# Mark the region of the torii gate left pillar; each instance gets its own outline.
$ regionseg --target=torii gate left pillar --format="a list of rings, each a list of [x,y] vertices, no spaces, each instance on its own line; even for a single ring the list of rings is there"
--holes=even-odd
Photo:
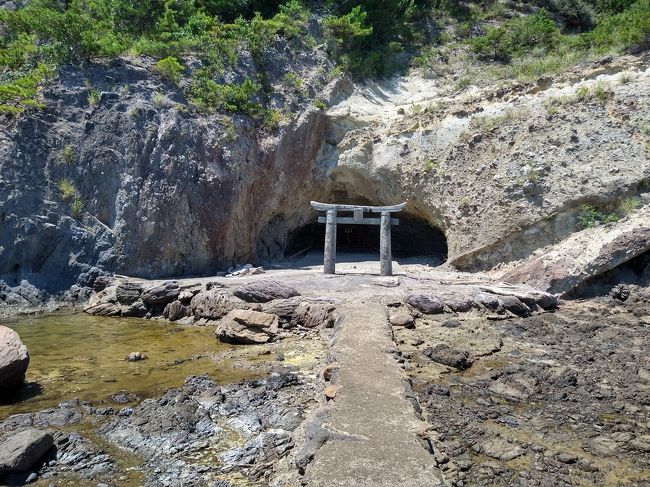
[[[328,204],[312,201],[311,205],[314,209],[327,212],[325,218],[319,217],[318,221],[326,225],[324,252],[324,274],[335,274],[336,258],[336,227],[337,223],[348,224],[361,224],[380,225],[380,275],[385,276],[392,276],[391,225],[398,225],[400,221],[391,217],[391,213],[401,211],[407,203],[390,206],[378,206],[344,205]],[[364,218],[364,212],[380,213],[380,218]],[[353,212],[353,217],[338,217],[337,212]]]

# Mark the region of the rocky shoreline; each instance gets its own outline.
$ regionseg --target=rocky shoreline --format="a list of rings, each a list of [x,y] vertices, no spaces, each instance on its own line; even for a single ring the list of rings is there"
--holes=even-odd
[[[160,396],[143,399],[125,392],[102,402],[70,400],[46,411],[13,415],[0,423],[0,443],[24,434],[51,443],[44,457],[22,472],[5,475],[7,484],[59,485],[71,481],[78,485],[208,485],[218,487],[258,485],[281,487],[313,483],[327,442],[346,441],[346,433],[331,425],[346,393],[336,354],[343,330],[362,325],[350,316],[380,316],[392,337],[394,362],[408,382],[401,393],[423,426],[408,434],[419,442],[445,485],[460,487],[470,485],[618,485],[611,479],[624,478],[625,485],[642,486],[647,480],[650,420],[648,416],[650,367],[647,357],[650,293],[644,280],[610,286],[609,295],[562,302],[556,296],[524,286],[514,286],[485,279],[466,280],[461,274],[439,274],[440,280],[411,273],[392,278],[346,275],[329,278],[289,272],[227,280],[211,279],[148,282],[122,278],[101,280],[85,308],[88,313],[130,316],[135,306],[147,311],[142,316],[186,326],[209,326],[215,329],[215,340],[261,348],[274,360],[255,366],[261,378],[232,384],[218,383],[207,376],[192,376]],[[295,347],[299,343],[313,343],[319,352],[302,363],[285,359],[286,347]]]

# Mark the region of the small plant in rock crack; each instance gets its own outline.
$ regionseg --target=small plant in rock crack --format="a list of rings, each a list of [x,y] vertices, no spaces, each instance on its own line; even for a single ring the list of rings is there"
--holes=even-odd
[[[88,104],[92,107],[96,106],[99,102],[101,97],[100,92],[96,89],[92,89],[89,94],[87,98]]]
[[[628,215],[642,206],[642,202],[640,198],[636,197],[630,197],[622,200],[619,206],[619,211],[624,215]]]
[[[618,80],[620,84],[626,84],[630,82],[634,79],[632,73],[628,72],[624,72],[620,75]]]
[[[61,154],[62,160],[65,164],[70,165],[74,162],[75,157],[74,156],[74,150],[72,145],[70,144],[66,144],[63,149]]]
[[[438,168],[438,164],[430,158],[426,158],[423,163],[423,167],[426,172],[431,172],[437,169]]]
[[[604,224],[617,222],[619,218],[618,214],[614,212],[603,212],[590,205],[582,205],[580,211],[577,216],[577,221],[579,226],[584,229],[591,228]]]
[[[303,83],[303,81],[296,73],[292,72],[287,72],[283,77],[283,81],[291,86],[296,90],[298,90],[302,87]]]
[[[77,195],[76,190],[72,182],[68,179],[61,179],[58,183],[58,187],[61,197],[64,201],[68,201],[72,199]]]
[[[320,110],[325,110],[327,109],[327,105],[324,101],[320,99],[316,99],[315,101],[314,99],[314,106]]]
[[[74,218],[78,220],[79,220],[82,215],[85,208],[85,205],[83,201],[80,197],[75,197],[71,205],[71,213],[73,217]]]
[[[597,83],[593,88],[593,94],[595,98],[601,102],[605,102],[610,95],[610,92],[608,91],[606,86],[602,83]]]
[[[152,101],[154,105],[158,108],[162,108],[167,105],[167,100],[165,96],[162,94],[157,92],[153,94]]]

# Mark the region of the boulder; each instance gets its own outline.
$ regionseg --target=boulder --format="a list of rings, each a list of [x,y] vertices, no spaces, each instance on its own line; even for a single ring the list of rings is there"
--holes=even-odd
[[[395,326],[399,326],[407,328],[414,328],[415,324],[413,316],[408,311],[405,307],[400,306],[396,308],[389,308],[389,321],[391,325]]]
[[[84,309],[85,312],[92,315],[101,316],[121,316],[121,310],[120,306],[114,303],[108,302],[103,302],[95,305],[87,305]]]
[[[503,308],[517,316],[523,317],[530,316],[531,312],[530,308],[525,304],[521,300],[514,296],[509,296],[503,295],[499,296],[499,300]]]
[[[469,368],[471,366],[472,362],[467,351],[459,350],[446,344],[439,344],[434,347],[425,351],[425,354],[435,362],[462,370]]]
[[[133,303],[139,299],[142,292],[142,284],[127,281],[122,283],[118,285],[115,292],[117,301],[121,304],[127,305]]]
[[[263,304],[261,310],[266,313],[274,314],[278,316],[281,323],[291,323],[293,320],[295,312],[302,300],[299,296],[286,299],[281,299],[273,300]]]
[[[444,304],[441,298],[435,295],[431,294],[418,293],[409,295],[406,297],[405,302],[422,313],[427,314],[438,314],[443,312],[444,308]]]
[[[112,284],[114,278],[109,276],[100,275],[94,280],[93,285],[92,287],[95,292],[99,292],[103,290]]]
[[[182,304],[180,300],[176,300],[166,305],[165,310],[164,308],[163,316],[171,321],[176,321],[180,319],[190,315],[191,313],[190,307]]]
[[[217,288],[214,288],[208,291],[200,292],[191,299],[190,306],[191,313],[199,317],[211,319],[219,319],[223,317],[235,307],[229,296]]]
[[[453,312],[462,313],[470,311],[474,306],[474,302],[470,298],[466,297],[464,298],[456,298],[450,299],[445,301],[445,305]]]
[[[98,304],[105,303],[115,303],[117,300],[116,294],[116,290],[117,286],[109,286],[101,291],[94,294],[90,296],[87,307],[92,307]]]
[[[169,303],[177,299],[180,293],[180,288],[175,281],[167,281],[160,284],[151,285],[143,290],[141,298],[144,303],[150,305],[161,305]]]
[[[484,292],[479,292],[474,295],[473,299],[477,304],[486,308],[491,311],[496,311],[499,309],[500,305],[499,299],[493,294],[488,293]]]
[[[0,473],[7,472],[21,472],[29,469],[42,458],[45,453],[53,446],[53,439],[52,435],[46,432],[35,429],[28,429],[7,438],[0,445]]]
[[[330,328],[334,326],[335,320],[333,313],[335,307],[332,305],[320,303],[315,303],[303,302],[295,309],[294,323],[307,328],[316,328],[322,326],[326,328]]]
[[[277,335],[278,327],[278,317],[271,314],[249,310],[236,309],[229,312],[220,322],[215,332],[218,340],[225,343],[244,344],[253,344],[266,343]]]
[[[245,285],[241,286],[234,290],[233,294],[237,297],[247,302],[263,303],[277,299],[285,299],[300,295],[298,291],[289,285],[273,280],[258,280]]]
[[[16,332],[9,328],[0,325],[0,390],[5,390],[13,387],[23,382],[29,362],[29,354],[27,349]]]
[[[147,307],[142,301],[139,300],[134,302],[127,306],[122,306],[121,311],[121,315],[124,317],[137,317],[141,318],[146,316],[149,311]]]

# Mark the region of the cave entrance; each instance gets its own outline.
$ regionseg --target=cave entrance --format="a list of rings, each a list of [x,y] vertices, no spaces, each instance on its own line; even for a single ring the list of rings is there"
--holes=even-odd
[[[402,213],[399,217],[399,225],[391,226],[393,259],[401,263],[425,263],[431,265],[439,265],[445,262],[447,257],[447,241],[443,232],[430,224],[425,220]],[[357,225],[337,224],[337,262],[356,262],[366,260],[377,260],[379,255],[380,235],[380,227],[375,225]],[[300,260],[308,253],[315,265],[322,262],[322,258],[325,236],[325,225],[315,219],[289,233],[287,239],[284,253],[285,257]]]

